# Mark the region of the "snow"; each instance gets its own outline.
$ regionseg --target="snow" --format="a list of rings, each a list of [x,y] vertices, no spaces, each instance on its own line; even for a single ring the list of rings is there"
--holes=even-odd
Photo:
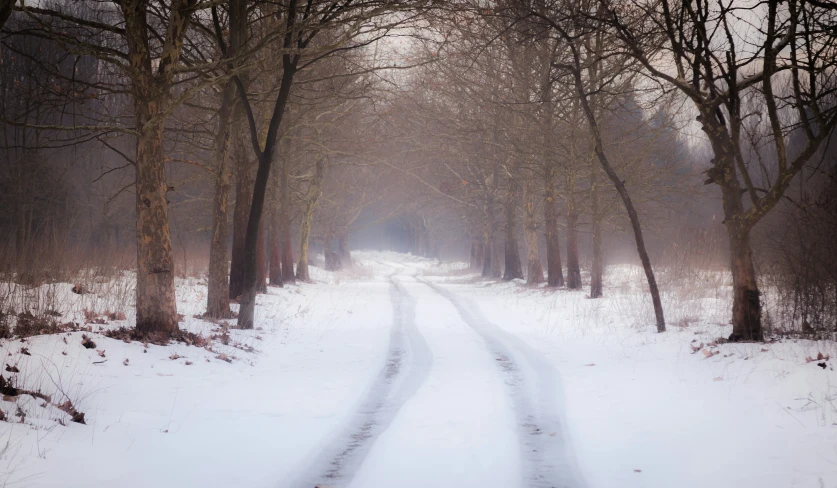
[[[52,405],[24,394],[0,402],[9,422],[0,422],[0,479],[10,486],[65,487],[186,487],[191,486],[310,487],[314,485],[357,488],[450,486],[463,487],[837,487],[837,379],[832,360],[807,362],[819,353],[837,358],[835,344],[798,340],[761,344],[712,344],[728,334],[728,285],[721,274],[684,275],[660,272],[670,331],[658,335],[637,268],[617,265],[607,269],[605,299],[589,300],[583,291],[557,290],[479,279],[458,263],[438,264],[420,257],[386,252],[361,252],[354,269],[331,274],[312,267],[314,282],[271,289],[258,298],[255,332],[231,329],[225,346],[221,326],[196,318],[204,306],[206,287],[199,279],[178,279],[178,309],[185,317],[180,327],[213,339],[209,350],[180,343],[162,347],[107,338],[96,331],[132,324],[130,273],[90,286],[91,294],[74,295],[68,282],[14,291],[12,298],[21,309],[61,311],[60,321],[84,322],[84,311],[125,313],[125,318],[81,331],[2,341],[5,362],[21,371],[2,375],[15,378],[17,386],[51,395]],[[87,425],[75,423],[56,406],[68,398],[85,416]],[[96,341],[96,349],[81,347],[82,333]]]

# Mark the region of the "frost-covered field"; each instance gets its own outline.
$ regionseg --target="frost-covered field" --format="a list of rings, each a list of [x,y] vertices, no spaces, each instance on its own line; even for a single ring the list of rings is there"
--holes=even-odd
[[[178,309],[184,316],[182,327],[211,341],[205,348],[179,343],[163,346],[107,338],[97,331],[131,324],[131,275],[92,287],[88,295],[72,294],[72,283],[14,290],[19,309],[56,310],[61,322],[72,321],[91,329],[2,342],[6,365],[19,371],[2,373],[18,387],[47,394],[50,402],[27,395],[3,398],[1,476],[8,486],[81,487],[170,487],[215,486],[270,487],[336,486],[367,487],[465,487],[566,486],[589,487],[837,487],[837,379],[832,360],[808,362],[819,354],[837,358],[834,344],[797,340],[763,344],[714,344],[729,333],[724,276],[661,276],[670,331],[657,335],[639,271],[628,266],[608,268],[604,299],[589,300],[584,293],[481,280],[457,263],[444,264],[395,253],[357,252],[355,269],[332,274],[313,268],[315,282],[272,289],[258,299],[255,331],[239,331],[195,318],[204,308],[206,286],[194,278],[178,281]],[[85,418],[86,424],[75,423],[61,407],[67,399]],[[82,334],[96,342],[96,348],[82,347]],[[108,324],[85,324],[93,316]]]

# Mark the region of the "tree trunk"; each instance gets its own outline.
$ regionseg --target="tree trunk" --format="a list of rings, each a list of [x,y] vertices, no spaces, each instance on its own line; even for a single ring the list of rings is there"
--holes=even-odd
[[[258,148],[258,135],[251,109],[248,114],[254,150],[259,156],[259,163],[253,190],[252,203],[249,214],[245,242],[243,288],[239,311],[238,327],[242,329],[252,329],[254,325],[257,265],[256,252],[259,226],[262,216],[268,179],[276,147],[277,135],[286,107],[296,70],[297,57],[292,59],[289,55],[283,55],[283,72],[280,87],[267,132],[263,151]],[[247,98],[240,83],[238,84],[241,99]],[[283,259],[283,274],[287,275],[288,269],[285,259]],[[286,188],[283,188],[283,197],[287,197]],[[293,270],[292,259],[289,268]],[[284,207],[282,212],[287,212]]]
[[[241,145],[239,140],[234,143],[234,157],[236,184],[236,198],[233,213],[233,231],[232,254],[230,272],[230,282],[229,295],[231,299],[236,300],[241,296],[244,284],[244,271],[246,231],[252,195],[252,186],[250,176],[250,162],[245,150]]]
[[[764,341],[761,325],[761,309],[760,294],[751,251],[749,231],[747,227],[738,228],[728,223],[728,228],[732,277],[733,277],[733,331],[729,339],[731,341]]]
[[[281,246],[282,272],[282,277],[285,282],[291,283],[295,282],[293,249],[292,246],[290,215],[291,211],[290,204],[290,198],[289,175],[291,158],[289,152],[282,159],[283,164],[280,169],[281,173],[280,177],[281,181],[281,207],[279,223],[279,227]],[[290,151],[290,139],[286,145],[286,149]]]
[[[484,241],[472,238],[472,242],[471,247],[472,254],[470,266],[471,269],[481,270],[483,265],[484,257]]]
[[[324,239],[324,246],[325,268],[328,271],[337,271],[341,269],[342,265],[341,260],[339,254],[332,250],[333,235],[329,234]]]
[[[554,183],[554,170],[550,167],[545,170],[545,195],[544,208],[545,230],[547,254],[547,272],[548,286],[553,287],[564,286],[564,278],[562,270],[558,224],[556,205],[556,193]]]
[[[308,258],[309,244],[314,205],[310,202],[306,202],[304,210],[301,218],[300,229],[300,235],[299,258],[296,271],[296,279],[302,281],[306,282],[310,281]]]
[[[213,202],[213,215],[209,263],[209,271],[206,315],[211,318],[230,318],[230,294],[228,278],[229,264],[227,257],[228,245],[228,201],[231,188],[230,151],[234,98],[234,87],[230,81],[222,90],[218,127],[215,141],[216,181]]]
[[[578,233],[577,229],[578,217],[574,193],[575,189],[575,179],[572,175],[568,177],[567,194],[567,276],[567,280],[566,284],[568,289],[579,289],[583,286],[581,280],[578,249]]]
[[[256,266],[256,289],[257,293],[267,293],[267,266],[266,257],[265,234],[265,230],[264,218],[262,218],[259,224],[258,233],[256,252],[256,257],[257,261]]]
[[[337,238],[337,253],[339,254],[343,268],[351,268],[352,266],[351,254],[349,248],[348,239],[349,241],[349,234],[347,229],[343,229],[338,233]]]
[[[517,187],[510,175],[508,193],[504,207],[506,223],[505,228],[505,242],[504,249],[505,263],[503,276],[503,280],[509,281],[515,279],[524,279],[521,263],[517,238],[516,224],[515,199]]]
[[[527,284],[533,285],[542,283],[544,281],[543,268],[540,260],[536,218],[535,216],[534,193],[532,175],[528,173],[524,191],[524,234],[527,251]]]
[[[121,2],[120,7],[125,21],[124,25],[131,79],[131,87],[134,105],[136,135],[135,176],[137,257],[136,314],[136,329],[141,334],[172,334],[178,330],[178,323],[174,284],[174,264],[169,226],[166,175],[163,149],[165,116],[170,100],[171,88],[192,10],[188,0],[177,0],[168,5],[168,22],[162,44],[163,50],[155,66],[150,53],[149,43],[148,2]]]
[[[591,193],[592,247],[592,259],[590,289],[590,298],[599,298],[603,296],[603,254],[601,224],[602,216],[600,215],[598,187],[596,180],[595,170],[591,167]]]
[[[492,203],[489,201],[485,204],[484,211],[483,234],[483,251],[482,276],[485,277],[492,277],[494,266],[493,261],[494,251],[493,239],[494,215]]]
[[[269,223],[268,227],[269,239],[269,281],[272,286],[283,286],[281,259],[281,249],[279,224],[281,203],[279,184],[278,172],[273,172],[271,179],[272,185],[269,206]]]
[[[594,151],[602,167],[616,189],[622,200],[628,214],[634,234],[637,250],[645,272],[654,308],[658,333],[666,330],[665,321],[659,292],[650,260],[646,250],[639,218],[623,181],[615,172],[604,152],[601,136],[594,112],[591,108],[584,90],[584,85],[581,75],[581,70],[577,54],[574,51],[576,68],[573,73],[577,90],[579,95],[579,101],[586,116],[594,144]]]
[[[310,281],[309,268],[309,246],[310,234],[315,208],[322,191],[322,181],[324,176],[325,166],[325,159],[318,159],[315,165],[315,171],[307,192],[300,225],[300,234],[299,257],[296,274],[297,279],[303,281]]]
[[[136,328],[141,334],[160,333],[171,334],[178,330],[174,283],[174,266],[169,226],[166,176],[163,149],[163,123],[159,122],[149,124],[150,120],[158,116],[159,104],[152,102],[145,102],[138,99],[135,104],[138,131],[135,162],[136,174],[136,214],[137,244]]]
[[[596,181],[596,168],[591,164],[590,167],[590,218],[593,224],[591,243],[593,259],[593,263],[590,269],[590,298],[601,298],[602,294],[602,275],[604,271],[604,257],[602,254],[602,216],[599,207],[599,187]]]

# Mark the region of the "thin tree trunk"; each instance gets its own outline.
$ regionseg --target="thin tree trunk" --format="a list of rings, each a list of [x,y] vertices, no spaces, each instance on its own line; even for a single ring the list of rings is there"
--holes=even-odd
[[[505,242],[504,249],[505,263],[503,276],[503,280],[509,281],[515,279],[524,279],[521,263],[517,239],[516,222],[516,201],[517,186],[512,176],[509,176],[509,183],[508,194],[504,206],[504,210],[506,223],[505,228]]]
[[[485,205],[484,212],[483,235],[483,252],[482,275],[484,277],[492,277],[494,267],[493,262],[494,249],[493,240],[494,214],[492,204],[489,200]]]
[[[337,251],[340,256],[343,268],[352,268],[352,262],[351,255],[348,242],[349,238],[349,234],[347,229],[343,229],[338,233],[337,238]]]
[[[282,160],[283,163],[280,169],[281,205],[279,224],[280,239],[281,245],[282,277],[285,282],[291,283],[295,283],[293,248],[292,247],[290,214],[291,210],[290,205],[289,168],[291,159],[290,156],[290,139],[286,146],[288,152]]]
[[[279,224],[281,201],[280,197],[278,172],[273,172],[271,176],[271,195],[269,205],[269,223],[268,227],[269,239],[269,281],[272,286],[283,286],[281,259],[281,249]]]
[[[322,192],[322,181],[324,176],[325,166],[325,159],[318,159],[315,165],[315,171],[307,192],[303,211],[301,219],[300,232],[299,258],[296,273],[296,279],[303,281],[310,281],[309,267],[308,262],[310,233],[315,209]]]
[[[218,127],[215,141],[216,181],[213,202],[213,216],[211,237],[206,316],[213,318],[230,318],[230,295],[228,278],[229,264],[227,257],[228,245],[228,201],[231,188],[230,153],[232,124],[235,89],[231,82],[222,89]]]
[[[314,204],[310,202],[306,202],[300,225],[300,236],[299,259],[297,264],[296,275],[297,280],[306,282],[310,281],[308,258],[310,234],[313,216]]]
[[[599,298],[603,296],[603,249],[602,242],[601,221],[598,186],[596,182],[595,170],[591,168],[591,194],[592,244],[592,259],[590,289],[590,298]]]
[[[246,103],[254,150],[259,156],[259,163],[253,190],[252,203],[249,214],[245,241],[244,264],[244,282],[238,320],[238,327],[244,329],[252,329],[254,325],[256,290],[256,251],[259,226],[262,216],[268,179],[277,143],[277,133],[282,120],[290,93],[299,58],[284,54],[283,59],[283,73],[279,91],[269,125],[263,151],[258,146],[258,134],[253,115],[243,89],[243,85],[238,83],[240,96]],[[288,268],[293,269],[293,262],[288,266],[283,258],[283,274],[287,274]],[[296,21],[291,14],[289,22]],[[290,42],[286,36],[286,44]]]
[[[524,234],[527,251],[527,284],[533,285],[542,283],[544,280],[543,268],[540,260],[536,218],[535,213],[533,179],[530,171],[528,172],[524,192]]]
[[[564,278],[562,268],[556,204],[557,198],[554,181],[554,171],[551,166],[546,168],[545,173],[545,195],[544,208],[545,230],[547,254],[547,272],[548,286],[553,287],[564,286]]]
[[[646,250],[639,218],[631,199],[623,182],[615,172],[604,152],[600,131],[594,113],[589,104],[584,88],[578,56],[574,50],[576,68],[573,72],[580,103],[587,119],[594,143],[594,151],[602,167],[615,187],[622,200],[628,214],[634,234],[638,253],[644,269],[648,283],[656,318],[657,332],[662,332],[666,330],[665,322],[661,300],[650,259]]]
[[[578,233],[577,229],[578,215],[575,198],[575,179],[573,175],[568,176],[567,193],[567,267],[567,280],[566,284],[568,289],[579,289],[583,286],[581,279],[578,250]]]

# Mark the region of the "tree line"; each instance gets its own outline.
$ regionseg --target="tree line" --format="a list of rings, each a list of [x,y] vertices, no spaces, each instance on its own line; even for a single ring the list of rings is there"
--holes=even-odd
[[[389,1],[383,0],[179,1],[125,0],[39,3],[3,2],[2,86],[4,110],[4,186],[11,210],[1,224],[15,233],[10,247],[22,257],[38,235],[59,242],[72,196],[67,181],[80,188],[107,181],[108,191],[95,204],[107,211],[123,193],[134,193],[136,265],[136,328],[143,334],[172,334],[178,331],[170,211],[177,206],[203,209],[209,243],[207,317],[231,318],[230,299],[239,300],[238,325],[253,328],[256,295],[270,285],[309,279],[310,244],[322,249],[328,269],[350,263],[348,233],[378,222],[398,219],[417,254],[439,256],[439,242],[461,234],[468,243],[471,265],[485,276],[582,289],[582,233],[589,236],[590,298],[603,296],[605,233],[614,228],[631,235],[646,281],[659,332],[667,326],[652,256],[655,217],[689,203],[719,200],[732,280],[732,340],[764,340],[764,312],[753,239],[777,215],[793,209],[806,230],[828,228],[835,170],[832,134],[837,123],[835,30],[837,11],[831,3],[800,0],[751,4],[697,0],[620,2],[609,0]],[[817,240],[819,253],[828,248],[827,231],[816,231],[785,257]],[[824,274],[815,285],[834,303],[835,276]],[[187,190],[201,185],[210,196],[198,199]],[[90,169],[93,155],[110,163]],[[790,280],[800,290],[813,281]],[[73,164],[55,165],[57,155]]]

